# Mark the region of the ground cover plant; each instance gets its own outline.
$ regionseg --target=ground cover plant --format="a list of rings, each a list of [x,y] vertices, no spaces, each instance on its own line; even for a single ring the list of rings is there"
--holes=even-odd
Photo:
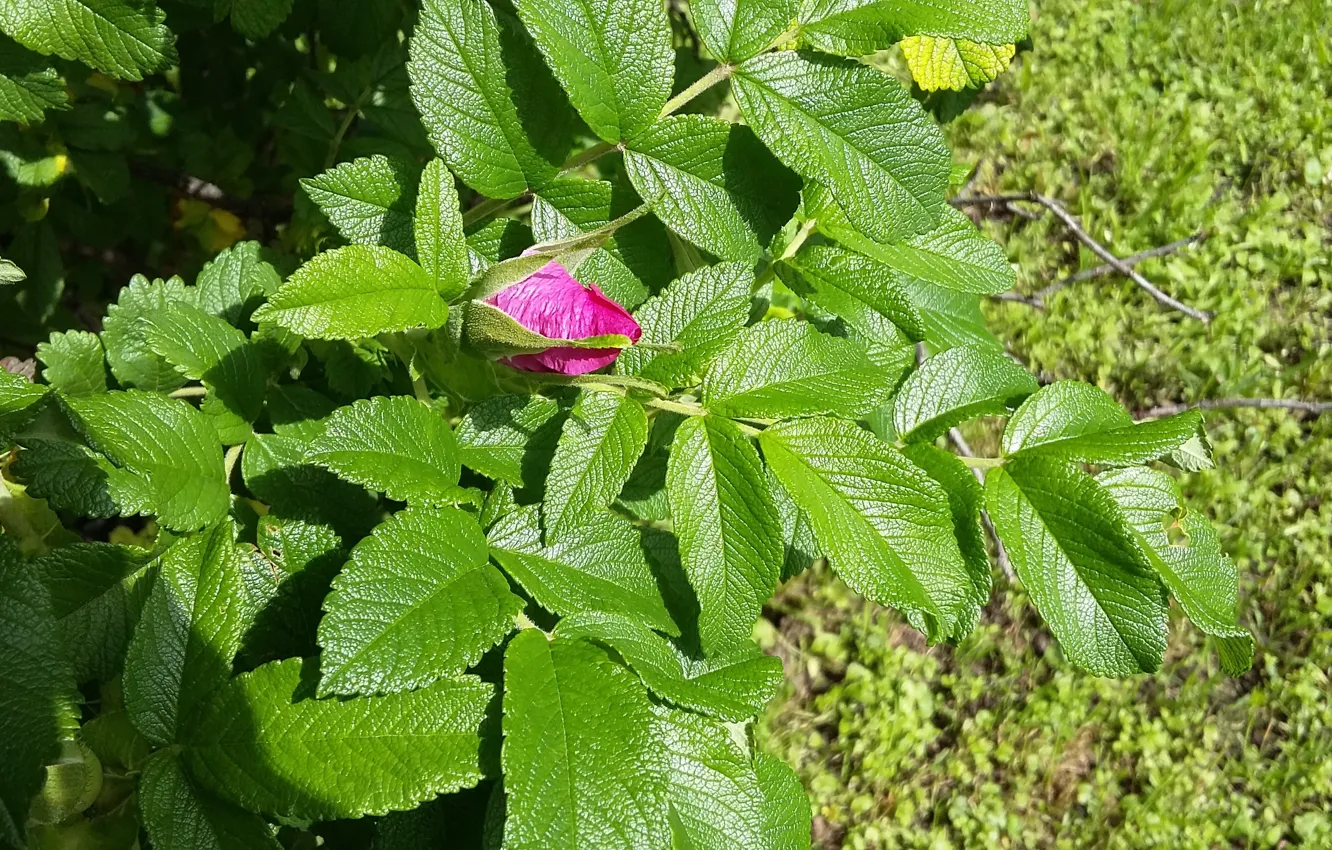
[[[0,6],[10,211],[5,334],[19,346],[97,302],[104,280],[64,267],[71,251],[93,265],[143,264],[90,329],[57,329],[0,376],[0,434],[6,449],[0,545],[3,738],[0,841],[38,846],[197,846],[804,847],[811,841],[810,809],[796,773],[756,744],[753,720],[782,685],[782,663],[753,642],[755,624],[779,585],[822,561],[862,599],[894,608],[930,645],[964,642],[991,597],[991,560],[981,511],[1059,652],[1087,675],[1128,676],[1161,668],[1172,598],[1235,676],[1251,668],[1254,642],[1236,620],[1237,572],[1206,517],[1184,504],[1173,472],[1210,469],[1212,448],[1196,409],[1137,421],[1104,390],[1071,380],[1042,383],[1008,357],[981,321],[980,298],[1013,288],[1013,266],[946,197],[974,169],[954,166],[938,123],[1001,71],[1027,33],[1026,6],[998,0],[943,4],[695,1],[687,11],[655,0],[426,0],[422,3],[138,4],[101,0]],[[962,423],[998,415],[1007,421],[992,457],[952,453],[943,438]],[[917,90],[860,58],[900,44]],[[155,220],[136,216],[143,183],[165,192]],[[270,126],[222,130],[251,108]]]
[[[1241,621],[1253,628],[1259,655],[1251,672],[1231,680],[1201,653],[1205,636],[1179,622],[1160,672],[1117,680],[1088,678],[1059,657],[1058,645],[1040,634],[1020,587],[996,594],[974,634],[955,648],[923,646],[892,614],[863,604],[825,572],[788,585],[770,607],[762,641],[787,658],[790,684],[764,717],[762,744],[797,766],[815,805],[817,845],[828,847],[1320,847],[1332,840],[1332,699],[1330,502],[1332,416],[1312,412],[1226,408],[1207,412],[1207,430],[1216,447],[1217,469],[1179,477],[1186,500],[1208,514],[1240,571]],[[1330,29],[1319,3],[1271,5],[1112,2],[1093,4],[1048,0],[1033,4],[1032,48],[945,131],[957,158],[983,163],[974,193],[999,194],[1036,190],[1062,200],[1102,242],[1126,256],[1203,234],[1203,240],[1138,266],[1172,295],[1215,316],[1208,325],[1163,308],[1124,278],[1104,277],[1066,286],[1039,310],[1020,303],[986,302],[986,323],[1041,380],[1080,379],[1104,387],[1138,415],[1183,403],[1258,397],[1317,400],[1332,398],[1328,208],[1332,134],[1327,110],[1308,108],[1328,87]],[[1006,212],[983,220],[982,229],[1005,244],[1025,297],[1101,263],[1050,217],[1031,222]],[[991,451],[1000,434],[996,424],[973,423],[962,430],[979,454]]]

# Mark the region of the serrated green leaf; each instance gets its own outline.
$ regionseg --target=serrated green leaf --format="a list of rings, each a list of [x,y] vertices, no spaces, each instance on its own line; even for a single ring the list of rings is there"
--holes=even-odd
[[[546,481],[544,519],[548,539],[557,541],[614,501],[633,469],[646,444],[648,429],[647,417],[641,404],[628,396],[584,389],[564,423]]]
[[[704,378],[702,392],[704,406],[714,414],[732,417],[787,417],[820,413],[859,416],[882,405],[892,394],[894,378],[870,361],[862,344],[820,333],[803,320],[769,320],[743,330],[727,352],[714,362]]]
[[[25,426],[38,412],[49,391],[47,387],[31,383],[25,377],[0,370],[0,438],[7,439],[11,432]]]
[[[692,659],[669,640],[623,616],[600,613],[579,613],[560,619],[556,636],[579,637],[603,643],[617,651],[655,694],[679,706],[737,722],[757,715],[776,694],[783,680],[780,659],[762,653],[752,642],[734,646],[725,654],[704,659]]]
[[[893,402],[893,423],[898,435],[906,442],[931,442],[956,424],[982,416],[1005,413],[1017,405],[1018,401],[1037,391],[1039,386],[1034,377],[1019,365],[1001,354],[977,347],[958,347],[938,354],[926,360],[904,383]]]
[[[101,338],[106,350],[106,357],[112,371],[121,386],[160,392],[171,392],[184,384],[185,380],[174,366],[149,349],[138,321],[151,311],[163,309],[173,302],[193,303],[201,290],[187,289],[180,277],[150,281],[141,275],[135,275],[127,286],[120,291],[117,303],[108,307]]]
[[[257,40],[265,37],[274,31],[290,14],[294,0],[230,0],[230,16],[232,28],[248,39]]]
[[[146,312],[140,320],[142,335],[151,351],[176,367],[187,378],[201,381],[224,409],[247,423],[253,423],[262,412],[268,372],[259,349],[248,341],[245,334],[222,319],[211,315],[188,303],[176,302],[165,308]]]
[[[95,334],[84,331],[73,330],[65,332],[52,332],[48,342],[38,344],[36,356],[45,366],[43,376],[48,383],[66,395],[80,395],[100,393],[107,391],[107,368],[104,349],[100,338]]]
[[[828,419],[807,419],[777,425],[764,431],[759,439],[767,464],[791,498],[807,514],[820,547],[841,579],[862,597],[903,610],[933,640],[944,639],[955,633],[955,626],[971,595],[972,582],[954,534],[953,518],[944,489],[894,449],[853,423]]]
[[[516,0],[515,8],[553,73],[593,132],[609,143],[629,139],[652,123],[669,97],[674,70],[670,23],[663,3],[646,0]]]
[[[508,482],[516,486],[533,486],[542,480],[559,437],[562,421],[558,418],[559,406],[555,401],[541,396],[523,396],[511,395],[489,399],[473,407],[462,419],[455,434],[459,447],[459,457],[463,465],[491,478]]]
[[[741,62],[763,51],[781,35],[795,19],[800,5],[799,0],[693,0],[689,8],[700,36],[710,52],[720,60],[735,63]]]
[[[1241,675],[1253,665],[1253,637],[1237,623],[1238,570],[1221,548],[1216,531],[1207,519],[1184,507],[1177,482],[1166,473],[1144,468],[1129,468],[1103,473],[1096,479],[1119,505],[1150,564],[1195,625],[1206,634],[1216,637],[1222,645],[1221,656],[1226,673],[1233,676]],[[1172,541],[1169,531],[1182,534],[1182,541]]]
[[[513,198],[553,177],[557,169],[538,152],[523,127],[510,85],[506,83],[506,68],[501,51],[500,31],[494,10],[482,0],[426,0],[410,42],[410,58],[407,67],[411,80],[411,93],[431,141],[443,161],[466,185],[491,198]]]
[[[231,496],[223,473],[222,454],[217,434],[204,415],[182,401],[138,390],[70,398],[65,402],[77,417],[75,424],[94,449],[106,455],[118,467],[108,474],[109,495],[125,514],[153,515],[164,525],[177,531],[190,531],[217,522],[227,511]]]
[[[514,617],[524,604],[510,592],[506,579],[489,563],[486,541],[473,517],[457,509],[410,508],[393,516],[353,549],[349,561],[334,581],[319,629],[321,652],[320,696],[381,693],[411,690],[463,672],[514,628]]]
[[[386,246],[415,260],[416,254],[413,219],[420,171],[413,163],[378,154],[345,162],[315,177],[301,179],[301,186],[343,237],[351,243]]]
[[[439,328],[448,320],[448,305],[438,292],[436,281],[406,256],[383,246],[353,245],[319,254],[302,266],[253,316],[255,321],[271,321],[305,337],[317,339],[356,339],[415,328]]]
[[[421,175],[413,218],[414,239],[419,263],[426,272],[435,279],[441,296],[448,300],[460,294],[467,288],[471,273],[458,195],[453,176],[437,158],[428,163]]]
[[[762,762],[763,753],[750,754],[725,726],[696,715],[659,707],[654,710],[656,733],[667,759],[667,790],[675,846],[700,850],[727,850],[740,847],[756,850],[808,850],[810,843],[808,805],[798,781],[785,765]]]
[[[504,737],[503,762],[506,803],[504,846],[513,850],[632,850],[669,845],[663,756],[655,739],[653,710],[646,691],[630,672],[612,662],[603,650],[583,640],[560,638],[550,641],[536,629],[524,630],[510,642],[505,654]]]
[[[675,635],[680,633],[666,606],[637,530],[627,519],[603,510],[585,517],[557,542],[543,546],[539,506],[520,508],[500,518],[489,530],[488,539],[493,558],[543,607],[561,616],[590,611],[624,615],[653,628]]]
[[[891,242],[933,229],[939,221],[948,177],[950,156],[939,129],[898,82],[865,65],[812,53],[781,51],[752,58],[735,70],[732,89],[750,127],[780,159],[801,175],[825,185],[859,231],[880,242]]]
[[[760,458],[752,443],[728,420],[709,416],[689,418],[678,427],[671,449],[666,484],[675,534],[679,539],[682,564],[700,603],[699,634],[705,654],[720,655],[749,642],[763,604],[774,592],[784,558],[780,517],[771,499]]]
[[[975,294],[950,290],[907,276],[902,281],[925,320],[927,346],[934,353],[955,347],[967,345],[1002,351],[1004,347],[988,329],[980,307],[980,297]]]
[[[157,850],[278,850],[281,846],[263,818],[217,799],[202,789],[183,771],[176,755],[169,752],[160,752],[145,765],[138,786],[138,806],[153,847]]]
[[[528,248],[532,247],[535,241],[530,226],[511,218],[492,219],[481,226],[469,230],[467,238],[468,255],[471,276],[479,276],[494,264],[516,257]]]
[[[782,277],[796,292],[821,307],[845,319],[854,326],[864,326],[863,313],[867,309],[892,322],[911,341],[921,341],[925,335],[924,319],[900,281],[900,275],[870,258],[834,246],[811,246],[779,267],[779,273],[785,272]]]
[[[345,480],[386,493],[391,499],[417,504],[449,504],[457,500],[460,469],[457,444],[452,432],[440,414],[410,396],[367,398],[338,410],[327,420],[323,434],[311,443],[306,454],[306,460],[328,468]]]
[[[18,283],[27,279],[26,273],[16,264],[9,259],[0,258],[0,285],[6,285]]]
[[[123,79],[139,81],[149,74],[165,71],[178,61],[173,36],[164,23],[165,14],[154,5],[137,4],[123,0],[24,0],[0,4],[0,29],[23,45],[42,54],[55,54],[67,59],[76,60]]]
[[[1160,666],[1166,646],[1167,611],[1164,588],[1133,540],[1125,515],[1105,488],[1071,464],[1047,457],[1018,458],[987,474],[986,499],[988,513],[1018,576],[1070,662],[1097,675],[1112,676],[1156,671]]]
[[[1028,15],[1027,4],[1021,0],[951,0],[947,3],[903,3],[898,0],[804,0],[800,14],[801,34],[812,45],[823,51],[848,56],[864,56],[890,47],[905,37],[913,35],[928,35],[970,39],[995,44],[1015,43],[1026,38]]]
[[[6,732],[0,739],[0,817],[0,839],[14,847],[26,847],[24,835],[31,800],[42,787],[44,766],[55,760],[60,751],[59,739],[69,736],[67,728],[71,723],[69,698],[75,693],[72,674],[60,651],[59,636],[49,597],[32,567],[26,563],[8,537],[0,535],[0,658],[0,710],[5,718]]]
[[[668,236],[660,221],[652,217],[643,217],[615,230],[605,244],[569,268],[576,279],[584,283],[597,285],[610,297],[630,310],[670,281],[672,263]],[[603,228],[642,205],[642,200],[625,181],[610,182],[561,176],[550,181],[534,199],[531,217],[534,236],[543,242],[573,238]]]
[[[27,485],[30,496],[47,500],[53,509],[69,511],[83,517],[107,518],[118,515],[119,509],[110,492],[110,478],[118,472],[106,458],[75,442],[40,439],[24,441],[23,450],[17,454],[13,467],[14,476]]]
[[[314,699],[314,677],[310,662],[291,659],[267,664],[232,679],[209,698],[186,722],[182,760],[191,774],[219,796],[252,811],[284,817],[327,821],[409,809],[428,798],[474,785],[481,779],[479,731],[494,689],[472,675],[449,679],[406,693],[346,699]]]
[[[780,581],[785,582],[809,569],[821,555],[808,516],[793,500],[773,474],[770,468],[765,468],[769,489],[781,520],[784,557]]]
[[[207,313],[224,319],[234,326],[240,327],[268,294],[275,293],[281,284],[281,278],[275,268],[263,258],[263,250],[258,242],[246,241],[237,244],[220,253],[204,266],[197,278],[195,291],[196,305]]]
[[[681,352],[660,352],[641,347],[626,348],[617,359],[614,368],[616,374],[639,376],[671,386],[690,386],[696,384],[708,365],[731,345],[748,318],[755,281],[752,266],[737,262],[705,267],[685,275],[638,309],[634,315],[642,329],[641,343],[680,346]]]
[[[749,128],[700,115],[678,115],[665,118],[638,134],[625,152],[625,169],[641,197],[653,199],[653,212],[673,231],[721,259],[756,262],[776,232],[788,221],[799,203],[800,179],[771,155]]]
[[[59,72],[40,56],[33,53],[5,36],[0,35],[0,120],[21,122],[27,124],[39,123],[43,118],[45,111],[51,109],[67,109],[67,95]]]
[[[270,387],[265,401],[268,417],[276,435],[295,438],[309,442],[323,433],[324,423],[337,407],[331,399],[319,392],[302,385],[284,384]]]
[[[331,525],[347,544],[351,544],[369,532],[383,517],[374,497],[363,488],[342,480],[326,469],[306,461],[308,444],[297,438],[257,433],[246,445],[241,462],[245,484],[256,497],[285,515]]]
[[[955,38],[930,36],[913,36],[902,40],[901,48],[914,81],[923,91],[958,90],[981,87],[999,77],[1007,67],[1016,52],[1015,44],[990,44]]]
[[[159,748],[179,742],[184,718],[207,696],[230,678],[232,661],[256,609],[241,583],[242,553],[233,539],[235,527],[229,520],[176,543],[162,556],[143,614],[131,640],[125,662],[125,704],[139,733]]]
[[[1204,425],[1200,425],[1198,432],[1170,453],[1169,457],[1162,457],[1163,461],[1186,472],[1195,472],[1215,468],[1212,445]]]
[[[984,498],[984,489],[971,470],[956,456],[929,443],[912,443],[903,448],[903,454],[939,484],[946,494],[953,521],[954,531],[971,583],[967,604],[960,609],[953,638],[959,640],[971,632],[979,622],[981,611],[989,601],[992,584],[991,566],[980,516]]]
[[[819,184],[807,184],[804,193],[806,216],[816,220],[820,231],[851,249],[922,281],[952,290],[982,294],[992,294],[1007,291],[1015,285],[1015,273],[1001,246],[982,234],[965,214],[947,205],[941,209],[938,225],[932,230],[889,244],[875,241],[856,230],[829,191]]]
[[[129,641],[150,588],[155,571],[150,553],[136,548],[102,543],[78,543],[55,548],[34,563],[50,595],[61,640],[78,682],[93,680],[108,681],[120,673]]]
[[[1153,421],[1135,424],[1131,416],[1112,398],[1097,387],[1074,381],[1059,381],[1042,388],[1025,401],[1009,419],[1001,444],[1005,455],[1037,456],[1116,466],[1138,465],[1167,456],[1196,435],[1201,425],[1201,415],[1196,409]]]

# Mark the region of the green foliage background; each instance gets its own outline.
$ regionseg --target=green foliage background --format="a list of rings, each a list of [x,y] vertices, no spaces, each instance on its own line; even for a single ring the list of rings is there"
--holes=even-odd
[[[1227,681],[1199,634],[1176,616],[1166,666],[1156,676],[1101,681],[1071,669],[1050,640],[1030,640],[1036,615],[1022,597],[997,590],[979,628],[957,648],[927,648],[895,615],[862,602],[825,572],[798,580],[771,604],[766,641],[788,664],[787,698],[765,718],[768,747],[798,765],[815,805],[815,838],[828,847],[1332,847],[1332,417],[1244,410],[1208,414],[1218,469],[1182,478],[1186,500],[1207,509],[1241,572],[1242,619],[1258,640],[1258,662],[1246,677]],[[1095,236],[1124,256],[1207,230],[1203,245],[1142,267],[1149,278],[1186,302],[1218,313],[1209,327],[1163,309],[1125,280],[1106,278],[1066,288],[1042,313],[1020,304],[988,304],[992,328],[1041,379],[1076,378],[1100,384],[1132,409],[1209,397],[1266,396],[1332,398],[1332,109],[1332,21],[1320,0],[1266,3],[1043,0],[1033,3],[1032,50],[946,130],[958,158],[984,161],[974,192],[1039,191],[1067,201]],[[1019,268],[1019,291],[1030,292],[1097,262],[1048,217],[1041,222],[987,222]],[[998,431],[968,432],[981,455],[996,447]]]

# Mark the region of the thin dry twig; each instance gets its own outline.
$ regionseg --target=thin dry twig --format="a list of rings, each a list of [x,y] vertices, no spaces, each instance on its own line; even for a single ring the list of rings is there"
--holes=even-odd
[[[951,203],[957,207],[977,206],[994,208],[1000,206],[1011,209],[1018,209],[1012,205],[1019,203],[1034,203],[1043,207],[1060,220],[1076,239],[1104,261],[1111,270],[1127,277],[1160,303],[1205,323],[1211,322],[1212,315],[1177,300],[1157,287],[1140,274],[1128,263],[1114,254],[1085,231],[1077,219],[1058,201],[1036,192],[1027,192],[1002,195],[984,196],[965,196],[952,199]]]
[[[1227,399],[1206,399],[1191,403],[1175,403],[1158,406],[1139,412],[1136,418],[1154,418],[1172,415],[1196,408],[1209,410],[1235,408],[1278,409],[1305,412],[1317,415],[1332,412],[1332,401],[1319,401],[1292,399],[1260,398],[1231,398]]]

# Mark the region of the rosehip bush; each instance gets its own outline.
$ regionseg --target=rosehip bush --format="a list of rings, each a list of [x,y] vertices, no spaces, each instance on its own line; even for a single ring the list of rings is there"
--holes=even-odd
[[[211,212],[173,224],[229,246],[188,276],[135,277],[115,295],[97,332],[59,329],[36,349],[40,375],[0,374],[0,435],[6,455],[0,506],[0,842],[16,847],[291,848],[312,846],[570,848],[798,848],[810,845],[810,811],[794,772],[756,747],[750,722],[781,686],[782,664],[756,647],[752,628],[777,585],[821,559],[860,596],[898,610],[932,642],[959,642],[976,624],[992,590],[985,511],[1025,591],[1069,661],[1094,675],[1127,676],[1162,664],[1171,596],[1215,645],[1228,672],[1248,669],[1253,644],[1235,620],[1237,576],[1206,520],[1183,505],[1168,466],[1198,470],[1211,462],[1197,412],[1138,424],[1100,389],[1066,381],[1042,387],[984,330],[977,299],[1012,286],[1007,258],[945,201],[953,167],[926,90],[978,87],[1001,71],[1026,33],[1025,4],[1008,0],[694,0],[687,14],[661,0],[423,0],[421,6],[249,0],[163,5],[191,26],[180,51],[161,9],[129,0],[0,0],[0,112],[28,155],[5,148],[23,214],[3,272],[14,322],[53,322],[50,257],[84,190],[82,217],[92,230],[136,210],[127,161],[159,142],[106,142],[107,125],[194,109],[205,143],[230,144],[203,104],[177,111],[171,87],[186,79],[225,99],[230,68],[237,98],[277,98],[275,146],[255,148],[263,168],[236,171],[231,189],[266,215],[301,181],[287,218],[238,242]],[[998,458],[962,458],[946,449],[949,429],[980,416],[1008,417]],[[858,58],[899,44],[918,85],[915,92]],[[125,232],[147,264],[166,247]]]

